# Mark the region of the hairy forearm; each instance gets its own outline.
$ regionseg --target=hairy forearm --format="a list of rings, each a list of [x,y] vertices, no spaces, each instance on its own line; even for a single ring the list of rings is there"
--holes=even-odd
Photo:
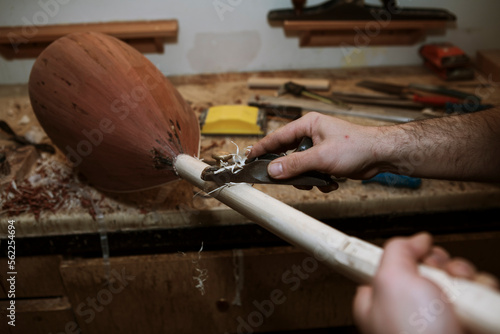
[[[380,128],[380,139],[377,151],[382,169],[400,174],[430,178],[438,178],[464,180],[491,181],[500,181],[500,109],[495,109],[469,114],[407,123],[400,125]]]

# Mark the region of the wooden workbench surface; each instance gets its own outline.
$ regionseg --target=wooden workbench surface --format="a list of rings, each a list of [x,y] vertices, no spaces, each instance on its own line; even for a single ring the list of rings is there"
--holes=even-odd
[[[85,183],[84,177],[73,172],[65,162],[62,154],[58,152],[55,156],[43,153],[34,167],[26,176],[31,181],[18,181],[14,190],[12,184],[4,188],[0,196],[0,234],[6,233],[8,219],[16,219],[16,236],[41,236],[109,231],[135,230],[241,224],[248,221],[236,213],[182,180],[152,190],[128,194],[109,194],[100,192]],[[500,185],[496,184],[434,180],[424,179],[419,190],[401,189],[374,184],[363,185],[359,180],[348,180],[342,183],[337,191],[327,194],[317,191],[300,191],[288,186],[259,185],[255,187],[319,219],[326,219],[407,213],[438,212],[488,209],[500,207]],[[403,84],[412,82],[438,84],[444,84],[421,66],[413,67],[403,67],[249,73],[171,77],[173,83],[198,115],[203,109],[212,105],[245,103],[252,96],[274,95],[274,90],[249,90],[245,82],[251,75],[261,75],[281,77],[314,77],[330,79],[332,86],[331,90],[370,93],[354,84],[360,80],[371,79]],[[26,86],[0,86],[0,119],[7,121],[19,134],[40,137],[40,127],[31,109]],[[209,161],[212,152],[218,149],[236,153],[236,143],[241,151],[257,141],[257,137],[202,137],[200,152],[200,157]],[[468,87],[455,87],[475,94],[480,87],[484,103],[497,103],[498,87],[483,88],[476,80]],[[370,125],[386,125],[390,123],[352,117],[341,117],[356,123]],[[284,124],[283,120],[274,119],[268,122],[269,132]],[[0,134],[0,146],[10,145],[4,134]],[[21,203],[23,198],[33,198],[30,205]],[[43,142],[51,143],[46,137]]]

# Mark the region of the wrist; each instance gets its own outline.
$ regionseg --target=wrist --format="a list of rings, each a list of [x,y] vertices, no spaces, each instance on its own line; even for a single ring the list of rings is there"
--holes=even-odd
[[[373,165],[377,172],[377,173],[388,172],[400,174],[403,173],[401,164],[402,158],[402,152],[401,148],[408,139],[403,129],[398,126],[380,126],[370,128],[372,132],[371,136],[372,138]]]

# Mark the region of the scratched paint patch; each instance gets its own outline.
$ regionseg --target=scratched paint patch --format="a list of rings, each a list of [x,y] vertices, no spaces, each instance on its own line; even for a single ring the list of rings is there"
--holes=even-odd
[[[222,71],[238,71],[248,66],[256,57],[262,45],[260,35],[258,31],[239,31],[241,32],[219,33],[200,33],[195,36],[194,45],[188,52],[187,58],[191,67],[195,72],[202,73],[210,73]]]

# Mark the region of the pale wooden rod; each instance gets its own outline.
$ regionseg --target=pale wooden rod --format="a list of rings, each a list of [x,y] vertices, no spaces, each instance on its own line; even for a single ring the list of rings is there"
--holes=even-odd
[[[320,262],[324,263],[339,272],[359,282],[366,283],[370,282],[377,270],[383,252],[381,248],[356,238],[349,236],[258,190],[247,184],[239,184],[224,187],[211,193],[213,197],[220,201],[271,232],[315,257]],[[485,286],[467,280],[450,277],[443,271],[422,265],[420,271],[423,276],[431,280],[441,287],[448,300],[452,303],[457,314],[465,325],[476,332],[485,333],[500,333],[500,318],[497,313],[500,308],[500,294]],[[201,174],[208,165],[194,157],[182,154],[177,157],[174,165],[179,176],[201,189],[206,191],[210,191],[217,187],[212,183],[206,182],[201,179]]]

